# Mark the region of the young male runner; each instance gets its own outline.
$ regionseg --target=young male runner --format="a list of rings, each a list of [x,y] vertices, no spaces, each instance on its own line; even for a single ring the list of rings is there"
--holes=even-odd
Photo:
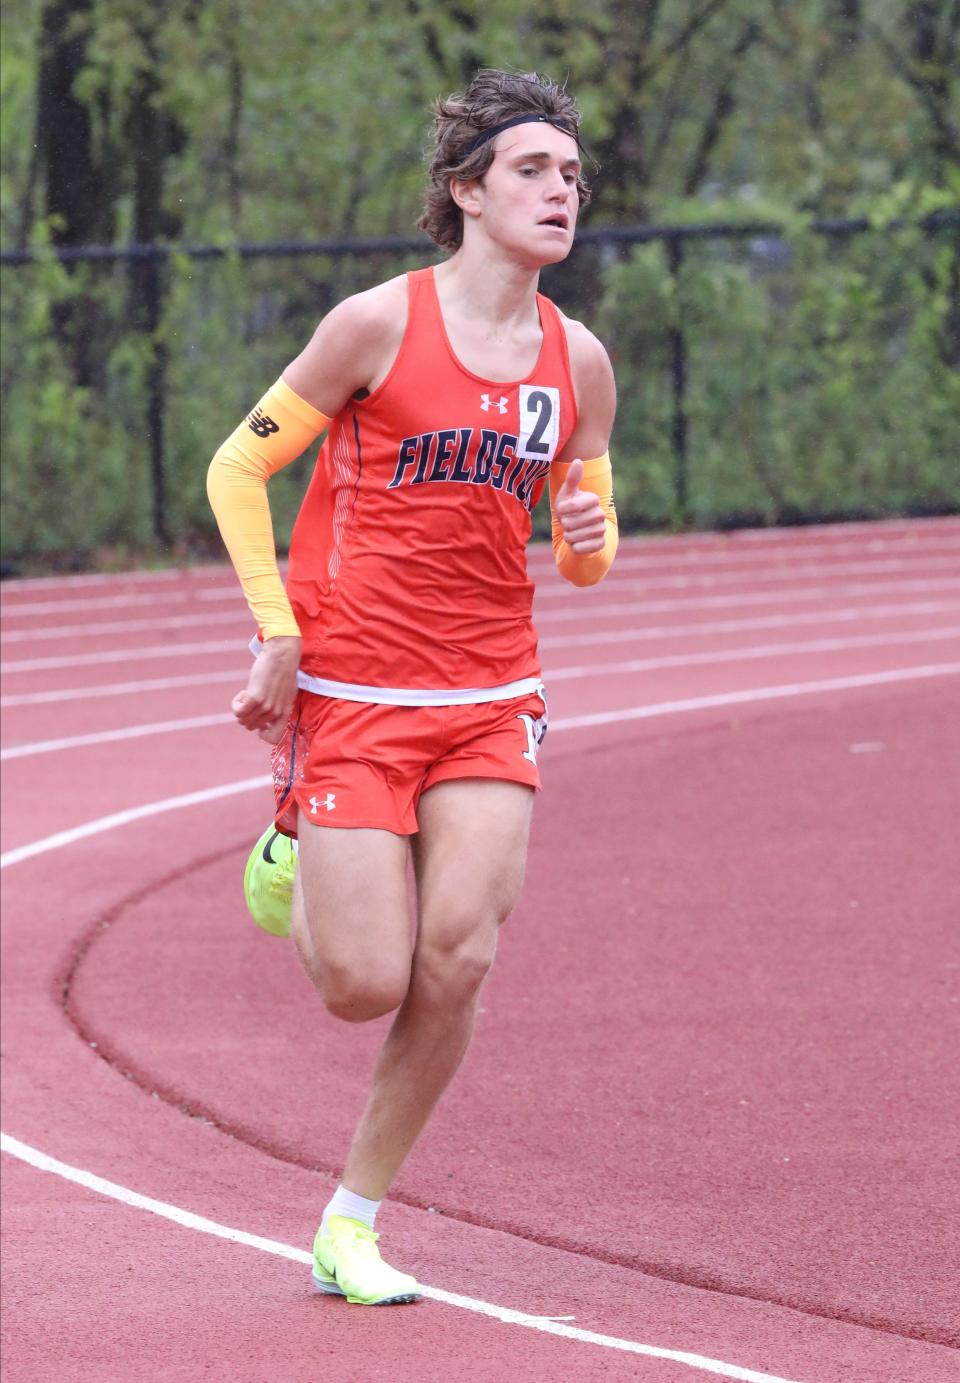
[[[606,352],[593,335],[536,292],[539,270],[567,257],[586,188],[581,172],[578,109],[565,91],[542,77],[488,71],[435,108],[435,146],[421,225],[450,256],[440,265],[387,281],[340,304],[212,460],[208,491],[224,540],[260,630],[259,654],[232,707],[240,724],[274,743],[276,818],[249,858],[244,885],[253,917],[269,931],[291,932],[306,970],[331,1014],[358,1023],[396,1011],[336,1193],[324,1213],[314,1246],[315,1285],[365,1304],[416,1300],[417,1283],[381,1261],[372,1229],[377,1208],[463,1057],[473,1026],[478,991],[494,957],[497,935],[520,890],[546,716],[525,555],[534,504],[549,484],[557,566],[576,585],[598,582],[612,562],[618,540],[607,451],[615,407],[614,380]],[[277,570],[265,482],[328,429],[293,535],[286,591]],[[412,943],[404,878],[411,849],[417,889],[417,927]]]

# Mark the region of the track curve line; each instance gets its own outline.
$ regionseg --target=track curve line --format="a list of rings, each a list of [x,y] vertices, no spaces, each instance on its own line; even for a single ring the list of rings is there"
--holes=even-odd
[[[207,802],[238,793],[265,787],[272,781],[270,774],[258,776],[153,802],[102,817],[11,850],[0,856],[0,870],[27,859],[126,824],[166,812]]]
[[[504,1323],[622,1352],[670,1361],[704,1372],[747,1383],[793,1383],[781,1376],[754,1370],[686,1351],[678,1351],[580,1329],[555,1318],[532,1315],[424,1285],[421,1289],[424,1296],[443,1304],[482,1315]],[[154,1199],[57,1160],[5,1133],[0,1133],[0,1151],[15,1157],[41,1171],[57,1175],[89,1190],[194,1230],[304,1264],[312,1264],[312,1254],[287,1244],[223,1225],[168,1203]]]

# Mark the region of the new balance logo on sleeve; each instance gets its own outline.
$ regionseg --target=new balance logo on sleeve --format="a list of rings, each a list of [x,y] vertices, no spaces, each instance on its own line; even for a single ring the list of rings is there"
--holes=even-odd
[[[260,437],[265,438],[272,433],[280,432],[279,425],[271,418],[263,413],[259,408],[255,408],[247,419],[250,430]]]
[[[498,410],[500,414],[506,414],[508,406],[508,397],[502,396],[497,400],[491,400],[489,393],[481,393],[481,409],[486,412],[494,408]]]

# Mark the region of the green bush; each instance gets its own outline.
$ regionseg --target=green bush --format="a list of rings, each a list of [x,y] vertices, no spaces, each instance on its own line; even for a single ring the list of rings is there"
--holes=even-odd
[[[913,234],[883,233],[842,241],[801,233],[777,244],[689,243],[677,275],[670,274],[662,245],[641,247],[609,272],[599,318],[600,332],[613,347],[621,399],[618,417],[619,505],[629,522],[656,524],[685,521],[700,526],[745,522],[774,523],[816,518],[940,511],[960,503],[960,475],[955,438],[960,409],[960,375],[943,360],[942,339],[951,246]],[[671,332],[682,328],[687,351],[688,488],[686,514],[678,506],[676,459],[671,450]]]
[[[690,240],[674,275],[661,242],[619,256],[590,249],[557,292],[561,307],[593,326],[610,349],[618,381],[619,405],[613,448],[618,508],[624,528],[698,527],[941,511],[960,505],[960,469],[955,462],[960,376],[943,358],[953,242],[916,232],[879,231],[842,240],[797,230],[778,241]],[[413,259],[225,259],[196,262],[180,256],[166,267],[163,319],[152,337],[129,326],[129,273],[122,265],[64,269],[52,260],[6,272],[3,305],[3,553],[8,571],[127,558],[169,560],[221,552],[205,494],[205,471],[212,452],[308,339],[319,317],[338,299],[417,262]],[[147,399],[151,371],[162,370],[164,487],[169,545],[163,550],[155,541]],[[671,359],[680,332],[687,356],[687,465],[685,505],[681,497],[673,436],[674,408]],[[308,478],[309,460],[302,460],[271,481],[270,498],[282,551]],[[584,297],[599,287],[591,309],[570,298]],[[80,355],[89,381],[76,385]],[[542,505],[536,531],[545,533],[547,516]]]

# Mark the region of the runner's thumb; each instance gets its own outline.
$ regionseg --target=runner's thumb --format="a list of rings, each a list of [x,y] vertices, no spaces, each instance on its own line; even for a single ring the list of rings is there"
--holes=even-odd
[[[571,462],[566,476],[558,493],[558,499],[572,498],[577,494],[583,474],[584,464],[582,460],[578,458]]]

